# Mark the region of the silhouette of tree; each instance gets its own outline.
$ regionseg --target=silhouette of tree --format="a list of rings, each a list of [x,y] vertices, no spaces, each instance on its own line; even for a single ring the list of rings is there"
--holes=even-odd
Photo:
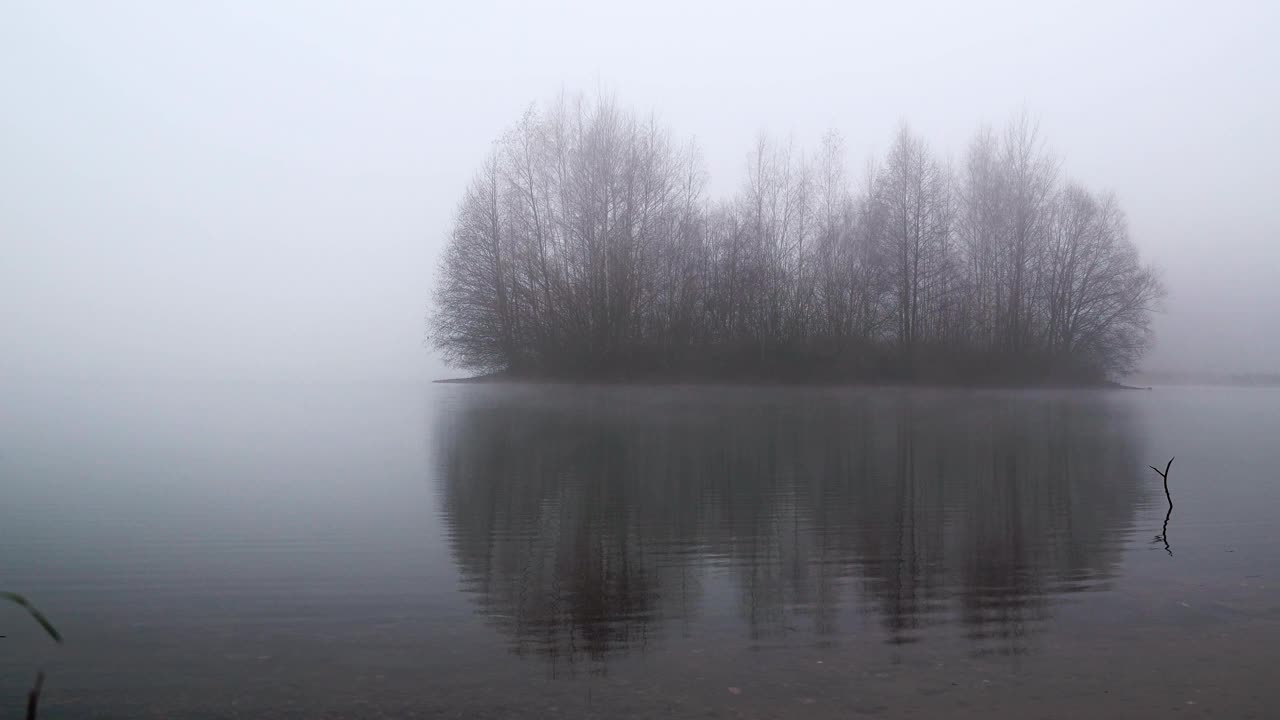
[[[924,141],[903,125],[882,164],[871,168],[856,193],[848,185],[840,136],[829,133],[813,160],[792,146],[761,137],[748,157],[746,179],[732,198],[713,202],[704,197],[705,174],[694,144],[677,145],[657,123],[621,109],[614,100],[562,97],[542,112],[531,110],[500,140],[463,196],[440,266],[428,336],[451,364],[472,370],[566,377],[970,380],[1096,380],[1132,370],[1150,341],[1150,316],[1164,293],[1156,272],[1141,263],[1117,200],[1064,181],[1032,121],[1019,116],[1001,133],[985,129],[976,134],[958,174],[934,157]]]

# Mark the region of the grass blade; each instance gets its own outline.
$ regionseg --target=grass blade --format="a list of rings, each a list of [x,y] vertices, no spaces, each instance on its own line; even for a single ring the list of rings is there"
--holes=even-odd
[[[0,597],[8,600],[26,609],[33,618],[49,635],[56,643],[62,643],[62,636],[43,613],[36,608],[23,596],[16,593],[8,592],[0,592]]]

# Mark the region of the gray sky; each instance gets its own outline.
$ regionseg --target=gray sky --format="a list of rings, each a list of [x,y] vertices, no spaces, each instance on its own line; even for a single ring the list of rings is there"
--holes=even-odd
[[[1280,2],[909,3],[585,2],[580,3],[30,2],[0,4],[0,334],[0,373],[13,378],[251,376],[407,378],[448,374],[421,341],[435,260],[463,189],[495,138],[529,105],[565,91],[608,89],[626,105],[655,113],[680,137],[697,136],[719,196],[738,186],[753,138],[763,129],[811,145],[830,127],[844,133],[854,168],[887,146],[897,123],[905,118],[943,154],[958,158],[974,128],[1025,107],[1037,118],[1069,176],[1119,195],[1143,254],[1163,269],[1171,293],[1148,368],[1280,370]]]

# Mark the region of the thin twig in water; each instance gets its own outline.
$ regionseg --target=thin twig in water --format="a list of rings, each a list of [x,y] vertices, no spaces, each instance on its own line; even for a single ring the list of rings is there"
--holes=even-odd
[[[1173,509],[1173,504],[1168,484],[1168,473],[1174,459],[1172,456],[1163,472],[1154,466],[1148,466],[1163,477],[1164,484],[1164,488],[1169,505],[1162,529],[1162,533],[1156,536],[1156,541],[1162,541],[1166,552],[1172,557],[1173,554],[1170,547],[1167,536],[1167,531],[1168,525]]]
[[[1171,457],[1170,461],[1168,462],[1164,471],[1163,472],[1153,466],[1148,466],[1162,476],[1167,499],[1171,508],[1173,505],[1168,485],[1168,473],[1172,463],[1175,458]]]

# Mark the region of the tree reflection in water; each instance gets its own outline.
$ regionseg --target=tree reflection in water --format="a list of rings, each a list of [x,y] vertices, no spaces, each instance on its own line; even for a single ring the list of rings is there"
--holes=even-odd
[[[752,643],[804,633],[819,645],[837,641],[847,611],[874,613],[888,643],[915,643],[949,627],[960,627],[975,653],[1023,653],[1030,634],[1050,618],[1055,595],[1106,588],[1140,500],[1137,452],[1126,414],[1102,393],[909,391],[462,387],[436,424],[444,512],[462,581],[483,615],[508,638],[514,653],[544,657],[557,666],[589,658],[597,668],[613,653],[646,649],[669,632],[696,633],[698,614],[714,609],[703,588],[716,577],[736,588],[737,610]]]

